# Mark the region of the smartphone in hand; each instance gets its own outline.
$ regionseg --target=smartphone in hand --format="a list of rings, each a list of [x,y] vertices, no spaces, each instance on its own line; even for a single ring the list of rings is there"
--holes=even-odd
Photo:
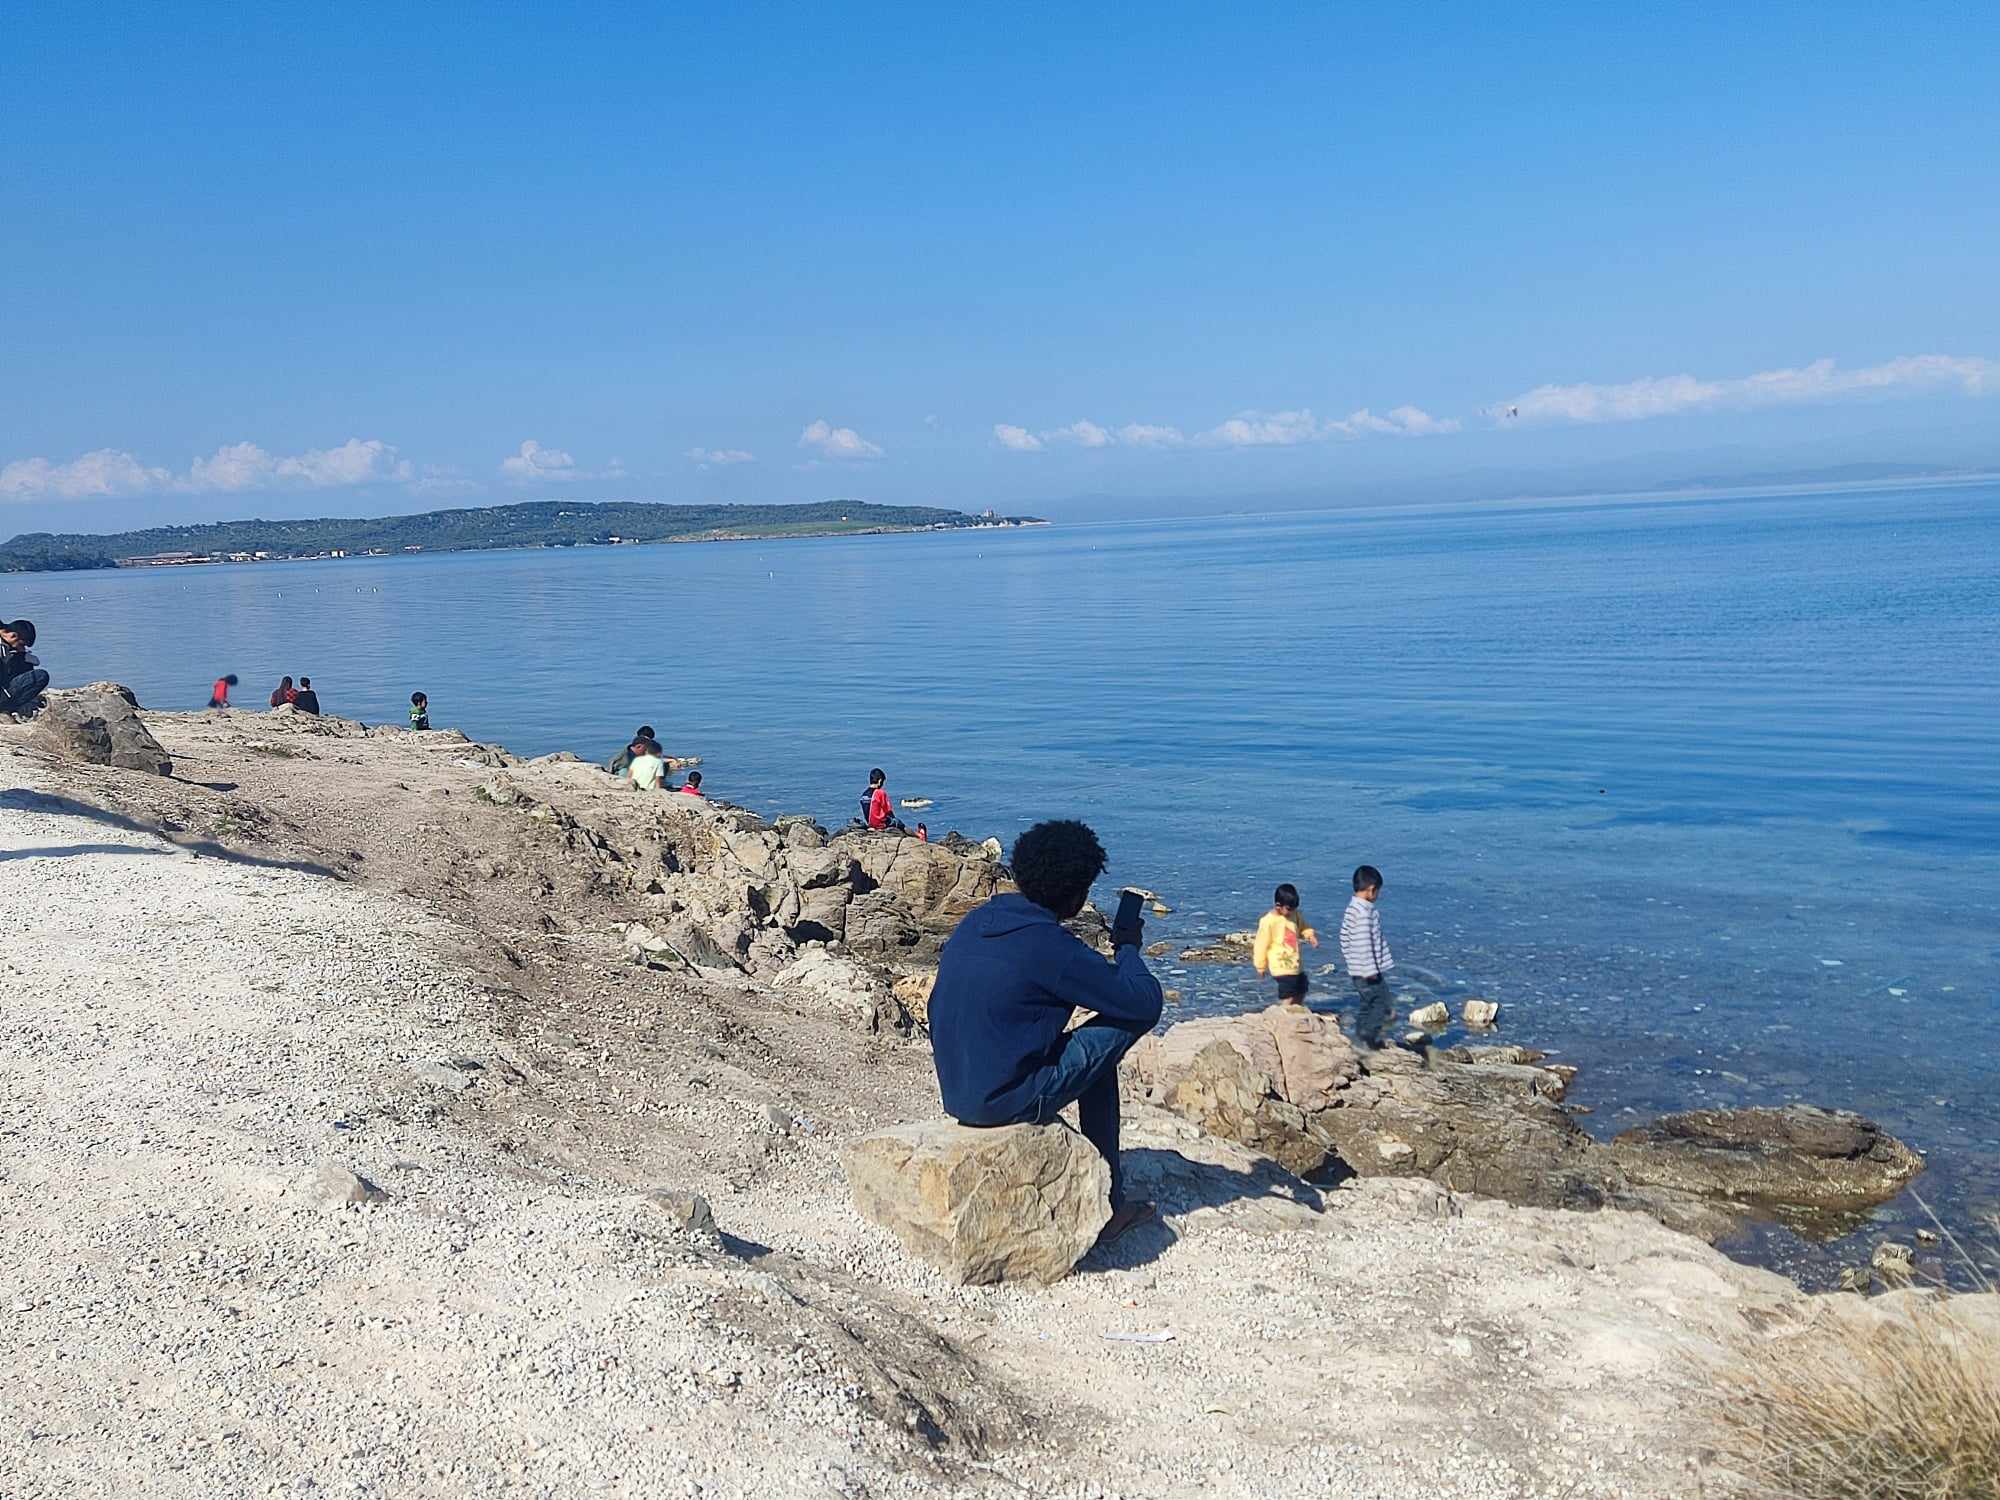
[[[1121,890],[1118,910],[1111,930],[1114,947],[1136,946],[1142,941],[1143,933],[1142,908],[1148,893],[1136,888],[1128,887]]]

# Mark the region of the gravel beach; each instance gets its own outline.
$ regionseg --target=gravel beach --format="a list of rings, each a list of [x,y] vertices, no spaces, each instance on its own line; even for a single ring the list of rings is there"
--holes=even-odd
[[[176,762],[173,779],[54,761],[0,739],[0,898],[14,918],[1,972],[10,1024],[0,1032],[0,1421],[0,1492],[26,1500],[75,1495],[1350,1496],[1674,1496],[1698,1490],[1704,1368],[1735,1340],[1812,1319],[1825,1302],[1635,1214],[1529,1211],[1400,1180],[1315,1188],[1165,1112],[1138,1106],[1126,1137],[1135,1177],[1163,1214],[1053,1287],[952,1287],[849,1208],[837,1148],[857,1131],[937,1112],[924,1041],[868,1031],[795,991],[633,967],[611,920],[535,867],[533,840],[553,833],[472,794],[491,771],[471,749],[411,737],[279,740],[265,714],[147,715]]]

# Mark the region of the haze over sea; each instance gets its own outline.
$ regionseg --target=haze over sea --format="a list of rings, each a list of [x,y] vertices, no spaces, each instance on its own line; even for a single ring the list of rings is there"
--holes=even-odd
[[[1154,886],[1176,910],[1147,933],[1179,945],[1253,923],[1280,879],[1302,887],[1308,917],[1334,928],[1356,862],[1383,867],[1385,925],[1412,997],[1490,995],[1504,1005],[1499,1039],[1543,1046],[1585,1069],[1573,1097],[1606,1134],[1662,1109],[1804,1100],[1868,1112],[1931,1156],[1916,1189],[1955,1225],[2000,1209],[2000,1099],[1993,1041],[2000,1003],[2000,485],[1859,492],[1292,514],[789,542],[470,554],[8,578],[4,613],[34,617],[58,685],[108,677],[132,685],[148,707],[199,708],[216,674],[238,672],[242,703],[259,707],[280,673],[311,674],[329,713],[401,722],[412,688],[429,692],[434,720],[529,755],[562,748],[602,760],[643,720],[677,753],[702,755],[709,791],[766,813],[799,809],[844,822],[873,764],[887,768],[894,795],[931,797],[930,828],[1004,839],[1042,817],[1075,814],[1095,824],[1113,856],[1107,882]],[[1267,1003],[1249,972],[1166,962],[1184,1015]],[[1776,1230],[1738,1248],[1812,1272],[1828,1264]],[[1345,980],[1327,973],[1314,999],[1346,1002]],[[1907,1197],[1883,1217],[1921,1220]]]

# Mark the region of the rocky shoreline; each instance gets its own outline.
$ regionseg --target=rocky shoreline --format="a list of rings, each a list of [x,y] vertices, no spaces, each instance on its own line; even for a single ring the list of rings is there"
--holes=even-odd
[[[958,916],[1007,882],[995,849],[827,829],[677,797],[639,797],[573,757],[522,760],[459,737],[278,713],[149,714],[102,690],[0,735],[15,790],[0,796],[0,885],[18,910],[59,877],[63,941],[16,957],[7,1129],[35,1166],[5,1179],[17,1338],[0,1363],[29,1446],[27,1496],[72,1491],[107,1443],[161,1494],[234,1493],[237,1482],[358,1479],[361,1493],[688,1493],[1685,1495],[1701,1464],[1701,1359],[1725,1359],[1736,1340],[1872,1315],[1891,1298],[1810,1297],[1689,1237],[1814,1193],[1830,1213],[1895,1189],[1916,1158],[1852,1116],[1682,1118],[1600,1146],[1561,1113],[1562,1075],[1506,1049],[1358,1058],[1328,1018],[1278,1012],[1172,1027],[1133,1058],[1128,1154],[1163,1216],[1052,1287],[954,1287],[852,1210],[840,1151],[859,1135],[936,1112],[921,1035],[930,963]],[[118,1346],[74,1355],[41,1395],[27,1375],[92,1318]],[[195,1212],[141,1212],[170,1160],[203,1185]],[[380,1402],[447,1462],[361,1442]],[[72,1239],[38,1245],[24,1207],[55,1192],[71,1205]],[[460,1364],[491,1370],[487,1395],[430,1397],[423,1373]],[[236,1431],[193,1452],[152,1435],[177,1424]],[[147,1028],[177,1036],[193,1075],[162,1071]],[[107,1402],[90,1393],[113,1366],[139,1371],[140,1386]],[[78,1067],[102,1082],[81,1113],[62,1080]],[[233,1396],[224,1421],[203,1404],[203,1370]],[[309,1416],[284,1437],[303,1359]]]

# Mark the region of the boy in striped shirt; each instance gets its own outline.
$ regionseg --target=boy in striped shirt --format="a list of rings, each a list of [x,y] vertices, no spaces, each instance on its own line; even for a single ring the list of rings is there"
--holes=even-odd
[[[1391,999],[1384,975],[1395,963],[1384,938],[1377,903],[1384,877],[1374,866],[1364,864],[1355,870],[1352,883],[1355,892],[1343,916],[1340,935],[1342,956],[1359,998],[1355,1029],[1357,1042],[1368,1051],[1379,1050],[1384,1044],[1383,1035],[1390,1021]]]

